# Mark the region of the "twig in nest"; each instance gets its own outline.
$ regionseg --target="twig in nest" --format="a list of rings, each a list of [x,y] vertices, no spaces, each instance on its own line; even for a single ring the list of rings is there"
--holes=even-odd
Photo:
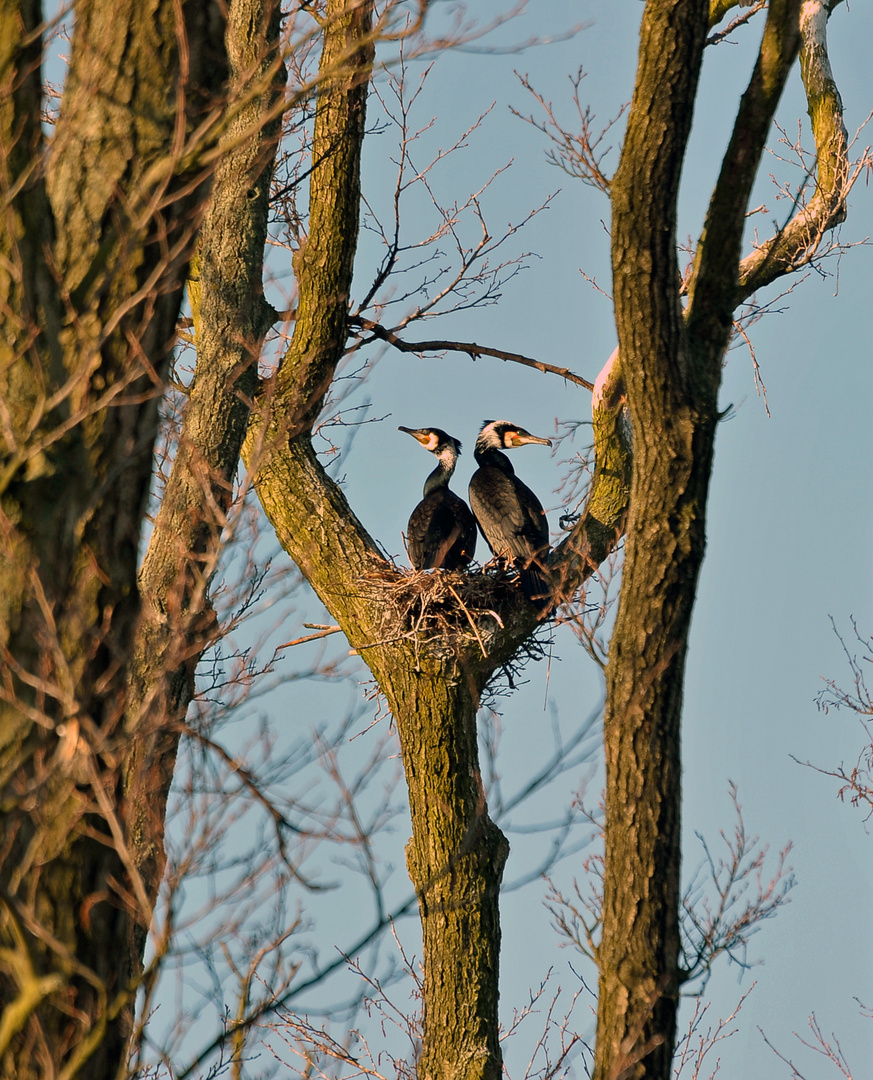
[[[449,590],[455,598],[464,612],[475,635],[481,649],[483,658],[488,655],[476,625],[466,606],[454,590],[451,585],[448,585]]]

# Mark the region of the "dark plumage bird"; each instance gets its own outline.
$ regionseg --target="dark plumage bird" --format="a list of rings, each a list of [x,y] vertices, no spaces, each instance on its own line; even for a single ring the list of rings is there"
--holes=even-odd
[[[551,440],[534,436],[524,429],[507,421],[486,421],[479,433],[474,455],[479,467],[471,479],[469,489],[470,504],[482,533],[495,555],[519,566],[523,594],[542,610],[550,606],[548,576],[543,570],[549,547],[549,531],[545,512],[538,498],[515,474],[511,461],[500,451],[532,443],[551,446]]]
[[[398,429],[409,434],[439,459],[439,465],[425,480],[423,500],[414,508],[408,523],[407,533],[408,551],[415,570],[438,568],[453,570],[465,568],[473,558],[476,541],[476,523],[467,503],[448,488],[462,445],[454,438],[439,428],[410,429],[401,425]]]

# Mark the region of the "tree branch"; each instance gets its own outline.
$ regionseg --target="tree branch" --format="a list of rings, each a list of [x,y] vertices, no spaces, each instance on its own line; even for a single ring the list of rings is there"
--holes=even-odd
[[[467,353],[474,361],[481,356],[488,356],[512,362],[535,369],[543,373],[551,373],[593,392],[594,384],[566,368],[562,368],[515,353],[479,345],[475,343],[444,340],[435,340],[419,342],[407,342],[398,337],[395,332],[363,317],[354,316],[349,319],[350,326],[357,325],[375,337],[388,343],[400,351],[420,354],[426,352],[445,352],[450,351]]]
[[[775,111],[800,42],[798,22],[801,0],[773,0],[768,7],[767,19],[755,68],[738,110],[731,138],[709,206],[688,287],[687,323],[691,337],[719,350],[726,345],[736,304],[735,283],[749,198]]]
[[[297,430],[312,426],[345,346],[350,285],[358,234],[360,194],[360,156],[364,130],[367,90],[373,61],[372,6],[370,0],[354,3],[331,0],[325,10],[324,43],[319,68],[319,89],[312,147],[312,160],[317,163],[311,175],[309,238],[298,251],[295,267],[298,280],[299,296],[294,336],[276,375],[277,400],[288,430],[289,416],[296,417]]]
[[[803,4],[800,19],[800,66],[817,153],[816,164],[815,193],[806,205],[801,204],[794,216],[773,238],[762,244],[740,264],[737,303],[741,303],[757,290],[783,275],[796,270],[812,261],[825,234],[845,219],[847,197],[861,170],[850,171],[848,156],[848,136],[843,121],[842,101],[834,79],[827,52],[827,22],[832,11],[841,0],[809,0]]]
[[[740,26],[745,24],[760,10],[766,5],[766,0],[740,0],[740,6],[751,8],[743,14],[736,16],[725,29],[716,34],[710,35],[705,42],[707,46],[717,43]],[[710,29],[718,24],[731,8],[737,6],[738,0],[712,0],[710,10],[709,23]]]

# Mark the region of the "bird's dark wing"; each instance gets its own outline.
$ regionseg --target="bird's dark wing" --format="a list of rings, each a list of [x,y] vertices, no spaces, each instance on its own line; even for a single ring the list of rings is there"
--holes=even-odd
[[[417,505],[409,519],[407,535],[410,558],[415,569],[441,568],[451,570],[465,567],[473,558],[476,537],[475,522],[469,508],[461,498],[445,487],[430,494]]]
[[[535,493],[516,477],[514,477],[514,484],[520,501],[524,523],[522,533],[534,553],[549,547],[549,531],[547,519],[543,506]]]
[[[470,502],[482,533],[495,555],[513,560],[520,559],[528,560],[548,545],[548,527],[544,511],[536,495],[516,477],[494,467],[482,466],[474,475],[470,484]]]
[[[472,560],[475,553],[477,534],[476,522],[472,512],[466,502],[452,492],[447,490],[446,495],[452,499],[452,511],[459,528],[459,535],[452,545],[442,566],[447,569],[464,569]]]

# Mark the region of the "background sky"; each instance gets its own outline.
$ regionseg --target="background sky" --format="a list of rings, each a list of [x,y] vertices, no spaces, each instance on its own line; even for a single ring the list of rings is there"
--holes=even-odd
[[[852,648],[850,616],[872,635],[870,556],[871,369],[873,248],[861,245],[813,272],[750,332],[767,390],[768,416],[745,348],[729,353],[720,401],[733,412],[719,428],[709,507],[708,546],[694,617],[685,692],[683,802],[686,880],[701,861],[698,832],[718,851],[719,831],[734,831],[729,782],[736,783],[747,829],[777,853],[789,840],[796,883],[790,903],[752,939],[749,971],[721,961],[708,988],[710,1023],[729,1014],[753,983],[732,1037],[719,1045],[723,1076],[787,1075],[760,1033],[810,1077],[836,1075],[835,1069],[796,1042],[811,1014],[838,1040],[857,1078],[871,1076],[871,1024],[859,1005],[873,1006],[871,837],[861,812],[838,801],[837,782],[812,770],[854,764],[863,741],[852,714],[820,712],[815,701],[825,679],[852,681],[831,616]],[[431,176],[434,193],[447,204],[463,199],[511,161],[480,201],[492,235],[524,218],[554,192],[556,198],[501,250],[505,257],[534,253],[495,305],[409,328],[408,340],[437,337],[470,340],[565,366],[593,381],[616,344],[610,303],[583,275],[610,292],[608,200],[547,162],[545,138],[509,110],[538,114],[515,72],[524,73],[569,127],[575,121],[570,77],[584,67],[581,97],[605,123],[632,95],[641,5],[638,0],[537,3],[482,42],[438,57],[416,107],[415,126],[434,125],[414,151],[420,167],[496,103],[478,131]],[[453,488],[465,493],[476,433],[484,419],[509,418],[539,435],[554,437],[560,423],[590,419],[590,393],[557,379],[495,360],[453,355],[428,359],[385,351],[345,405],[371,404],[367,415],[385,420],[338,432],[350,444],[333,468],[358,516],[389,553],[404,562],[401,534],[434,460],[396,427],[442,426],[465,444]],[[556,633],[551,662],[528,667],[526,685],[500,703],[503,736],[498,765],[508,791],[522,786],[534,762],[549,755],[553,722],[570,733],[602,700],[602,675],[568,631]],[[678,236],[696,238],[763,23],[759,20],[707,54],[683,182]],[[575,953],[558,948],[540,882],[504,898],[502,961],[504,1019],[552,969],[552,983],[573,994],[584,966]],[[851,137],[873,108],[870,56],[873,22],[870,4],[839,7],[830,24],[830,53]],[[328,725],[349,703],[349,689],[290,682],[262,705],[270,724]],[[587,443],[584,427],[572,448],[523,447],[512,459],[519,475],[541,495],[555,535],[565,499],[558,491],[566,459]],[[367,140],[363,192],[373,208],[385,210],[393,192],[395,136],[390,130]],[[596,804],[600,780],[595,762],[572,770],[528,818],[558,817],[580,784]],[[788,214],[786,200],[777,201],[768,174],[791,180],[799,171],[766,156],[752,205],[768,207],[757,219],[763,235]],[[856,185],[839,239],[848,245],[873,234],[873,195],[863,179]],[[778,115],[781,126],[812,146],[799,75],[795,69]],[[510,883],[535,865],[539,841],[511,831]],[[359,901],[351,889],[322,901],[344,926],[343,948],[352,940]],[[362,296],[381,254],[373,235],[361,240],[355,293]],[[391,896],[405,896],[402,845],[408,835],[407,818],[397,822]],[[432,210],[414,199],[403,227],[410,240],[433,228]],[[505,1046],[510,1076],[522,1076],[532,1045],[521,1036]],[[621,124],[607,138],[609,172],[616,164]],[[558,878],[566,884],[579,871],[578,858],[562,865]],[[282,641],[306,632],[291,620],[278,631]],[[412,954],[418,949],[414,920],[402,932]],[[491,1],[475,5],[479,18],[507,7]],[[346,752],[366,758],[366,741],[358,740]],[[434,19],[452,15],[456,7],[435,5]],[[873,126],[860,135],[859,148],[873,141]],[[785,283],[770,287],[760,300],[776,297]],[[418,59],[409,70],[416,79],[426,64]],[[367,688],[355,684],[350,697],[359,701]],[[299,647],[289,664],[305,665]]]

